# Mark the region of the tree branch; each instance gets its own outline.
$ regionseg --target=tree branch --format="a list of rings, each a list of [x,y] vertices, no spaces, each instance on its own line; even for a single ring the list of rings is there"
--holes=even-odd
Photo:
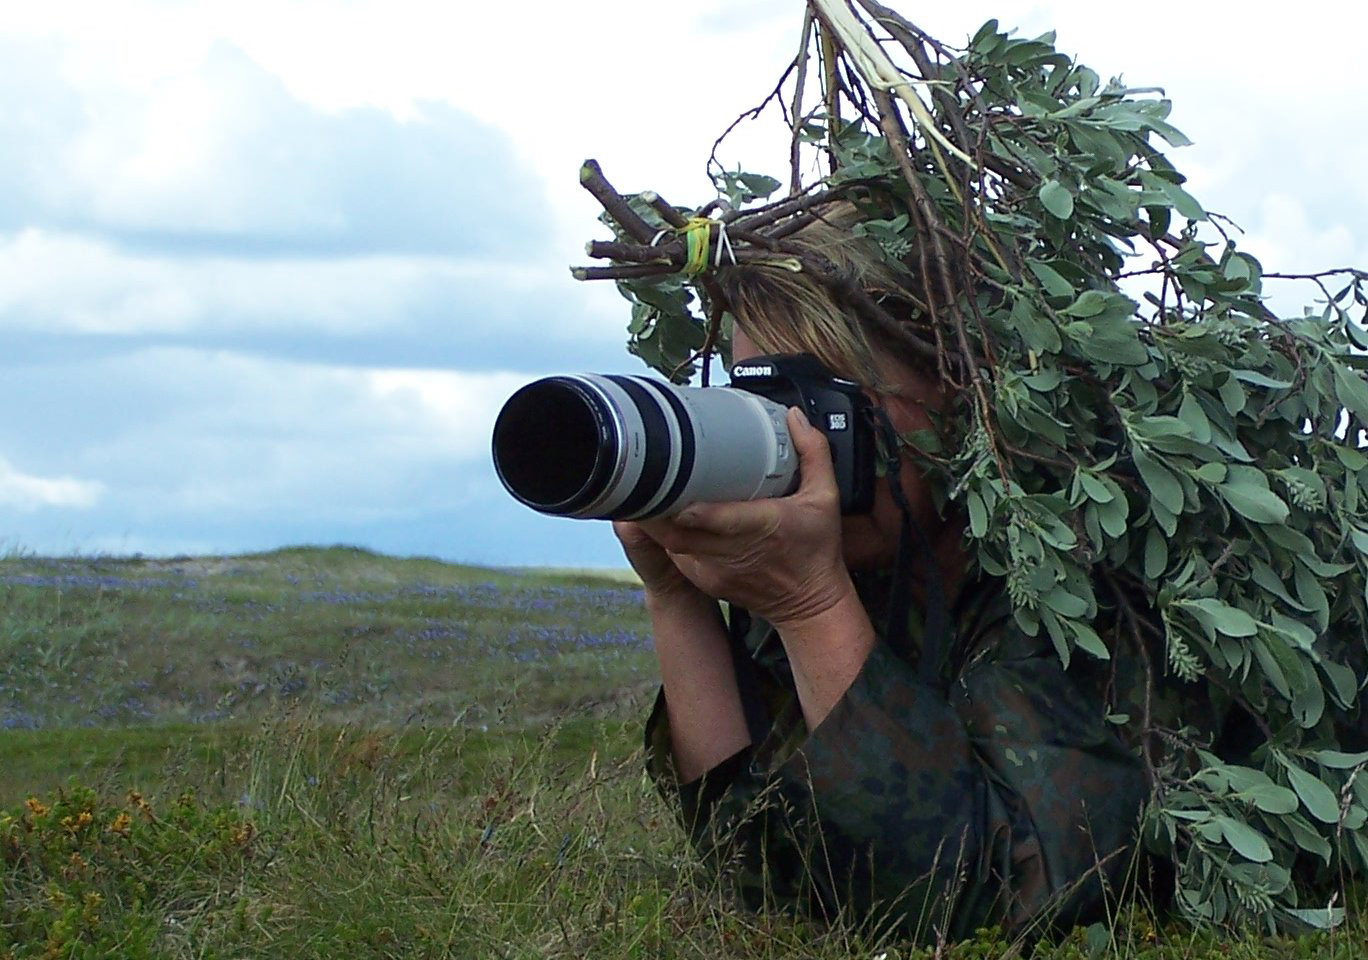
[[[649,243],[658,231],[652,227],[633,210],[625,198],[616,191],[603,175],[602,171],[596,160],[589,159],[581,166],[580,177],[581,185],[596,199],[612,219],[616,222],[632,237],[642,243]]]

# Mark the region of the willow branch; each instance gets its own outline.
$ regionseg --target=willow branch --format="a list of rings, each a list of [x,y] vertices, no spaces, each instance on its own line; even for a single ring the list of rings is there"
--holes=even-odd
[[[1099,568],[1101,577],[1107,584],[1112,595],[1126,620],[1132,644],[1141,661],[1145,675],[1145,685],[1140,734],[1140,746],[1150,788],[1161,798],[1163,793],[1162,781],[1159,775],[1150,741],[1152,730],[1152,704],[1155,685],[1154,667],[1148,644],[1142,634],[1141,627],[1142,622],[1122,587],[1106,568]]]
[[[919,128],[923,130],[935,153],[940,146],[972,168],[974,160],[953,143],[941,132],[921,99],[912,89],[912,85],[891,62],[886,54],[842,0],[809,0],[823,24],[839,38],[846,54],[876,96],[895,94],[905,103]]]
[[[653,264],[628,264],[630,265],[599,267],[571,267],[571,273],[574,279],[582,281],[610,279],[630,279],[668,275],[679,272],[679,268],[670,264],[659,265]]]
[[[670,225],[677,228],[684,228],[687,224],[687,219],[675,208],[666,202],[654,191],[647,191],[640,194],[641,199],[647,203]]]
[[[608,259],[636,263],[682,263],[684,252],[683,244],[676,240],[659,246],[636,245],[611,241],[589,241],[585,246],[586,255],[595,259]]]
[[[835,174],[838,167],[835,145],[840,125],[839,92],[839,81],[835,64],[837,56],[837,48],[830,31],[823,22],[822,28],[818,29],[820,59],[824,80],[823,92],[827,113],[826,121],[827,129],[827,149],[831,173]]]
[[[959,294],[951,271],[950,260],[937,227],[941,225],[933,203],[911,162],[908,141],[900,126],[895,106],[887,93],[876,90],[874,95],[880,114],[880,126],[891,147],[891,151],[912,193],[912,205],[925,227],[922,239],[930,245],[936,276],[944,299],[942,306],[950,312],[960,352],[960,363],[965,366],[978,403],[979,411],[1000,476],[1005,485],[1009,482],[1009,476],[992,423],[992,407],[974,351],[969,341],[962,311],[959,307]],[[926,290],[928,298],[934,299],[932,290]]]
[[[1341,267],[1306,274],[1286,273],[1261,273],[1262,278],[1271,279],[1306,280],[1314,280],[1339,275],[1348,274],[1360,280],[1368,281],[1368,271],[1357,268],[1347,267]]]
[[[801,140],[800,135],[805,121],[802,108],[809,57],[808,53],[813,27],[813,17],[810,9],[805,9],[800,45],[797,61],[797,70],[791,115],[790,164],[790,196],[798,196],[801,192]]]
[[[760,207],[733,211],[722,218],[724,222],[749,230],[757,230],[777,222],[789,216],[808,210],[813,207],[837,201],[844,192],[840,187],[808,193],[799,197],[790,198]]]
[[[923,40],[919,37],[914,26],[894,11],[875,0],[856,0],[906,51],[923,79],[929,82],[934,81],[938,71],[927,55]],[[932,98],[951,127],[960,147],[967,153],[971,148],[973,141],[960,115],[958,102],[955,96],[936,83],[930,84]]]
[[[634,238],[643,243],[648,243],[658,231],[652,227],[631,208],[627,200],[614,189],[604,176],[600,167],[596,160],[590,159],[583,163],[580,173],[580,183],[600,204],[612,219]]]

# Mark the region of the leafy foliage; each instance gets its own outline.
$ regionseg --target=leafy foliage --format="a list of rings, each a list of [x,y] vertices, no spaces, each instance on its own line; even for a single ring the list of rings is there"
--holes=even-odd
[[[1272,927],[1326,926],[1339,918],[1316,881],[1368,869],[1368,756],[1360,692],[1368,675],[1368,449],[1363,317],[1368,307],[1368,273],[1346,269],[1308,276],[1323,299],[1300,317],[1278,318],[1265,305],[1266,271],[1185,188],[1186,179],[1162,151],[1188,142],[1168,121],[1170,101],[1108,81],[1055,49],[1053,34],[1023,40],[987,22],[962,49],[952,51],[875,2],[859,0],[879,25],[861,24],[871,36],[908,53],[931,125],[912,119],[861,71],[823,4],[812,3],[814,34],[798,58],[827,80],[818,103],[804,112],[803,69],[797,70],[791,194],[776,203],[721,214],[718,232],[763,234],[731,257],[743,267],[790,253],[783,240],[826,203],[854,201],[868,216],[858,229],[920,284],[921,301],[898,320],[906,337],[928,349],[903,359],[934,367],[955,398],[935,439],[917,446],[945,509],[963,512],[977,568],[1006,581],[1022,631],[1049,636],[1064,663],[1081,656],[1114,663],[1112,719],[1145,760],[1153,791],[1143,830],[1148,849],[1179,866],[1178,903],[1189,917],[1214,922],[1253,918]],[[657,243],[656,274],[620,281],[635,302],[631,349],[667,375],[680,376],[679,344],[703,339],[704,318],[691,315],[678,257]],[[737,172],[718,183],[737,205],[771,181]],[[705,275],[692,281],[714,325],[723,311]],[[801,184],[800,156],[825,162],[817,183]],[[653,229],[673,229],[651,209]]]

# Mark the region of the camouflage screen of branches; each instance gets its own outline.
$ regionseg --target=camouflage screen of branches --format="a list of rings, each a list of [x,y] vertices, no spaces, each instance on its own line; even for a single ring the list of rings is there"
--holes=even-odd
[[[1108,81],[1055,49],[1053,34],[1021,40],[987,22],[962,49],[950,49],[878,3],[860,0],[864,26],[898,61],[946,142],[975,161],[967,165],[923,130],[892,96],[866,81],[815,5],[805,17],[798,56],[765,102],[781,109],[792,132],[787,195],[771,203],[779,179],[709,165],[721,196],[700,208],[673,207],[654,194],[620,195],[591,160],[581,173],[617,240],[588,247],[609,265],[576,269],[582,279],[614,279],[631,305],[629,350],[677,382],[687,381],[712,351],[725,348],[724,306],[709,273],[686,278],[681,228],[690,216],[712,215],[737,262],[812,271],[830,283],[849,283],[787,238],[836,200],[854,201],[868,216],[858,229],[914,276],[923,301],[896,317],[872,301],[852,300],[868,321],[886,326],[955,391],[956,402],[938,431],[913,438],[946,506],[963,512],[977,568],[1005,579],[1023,631],[1048,635],[1063,662],[1079,656],[1141,664],[1144,682],[1138,702],[1107,704],[1111,719],[1138,743],[1153,784],[1143,831],[1148,849],[1178,864],[1180,907],[1194,919],[1325,926],[1342,916],[1330,893],[1342,867],[1368,871],[1368,752],[1359,702],[1368,667],[1365,585],[1368,568],[1368,387],[1363,378],[1368,274],[1347,268],[1297,277],[1272,273],[1229,239],[1223,219],[1205,210],[1161,148],[1185,146],[1163,97]],[[1258,747],[1237,766],[1216,757],[1197,707],[1208,702],[1250,713]],[[1266,280],[1303,279],[1316,305],[1299,317],[1274,317],[1264,303]],[[1160,690],[1194,706],[1159,715]]]

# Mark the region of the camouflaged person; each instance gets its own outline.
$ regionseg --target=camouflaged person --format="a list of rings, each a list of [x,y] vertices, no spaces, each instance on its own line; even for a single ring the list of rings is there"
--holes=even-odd
[[[1105,717],[1106,687],[1127,682],[1128,664],[1101,665],[1081,657],[1065,670],[1045,636],[1029,638],[1017,628],[1001,582],[971,575],[962,517],[937,511],[930,484],[909,458],[888,450],[870,514],[842,517],[825,438],[793,409],[787,421],[801,460],[801,485],[791,496],[751,502],[695,504],[674,517],[614,524],[625,553],[644,583],[663,687],[646,729],[648,768],[703,856],[736,880],[747,904],[775,903],[823,916],[875,921],[915,937],[961,937],[986,924],[1020,932],[1038,923],[1077,923],[1099,915],[1134,863],[1134,837],[1147,790],[1140,760]],[[813,353],[836,374],[860,382],[899,435],[928,428],[949,399],[932,372],[907,361],[807,275],[732,265],[716,273],[735,323],[732,362],[760,354]],[[853,236],[850,208],[797,237],[887,304],[908,284],[868,241]],[[904,525],[893,476],[905,500],[917,563],[896,563]]]

